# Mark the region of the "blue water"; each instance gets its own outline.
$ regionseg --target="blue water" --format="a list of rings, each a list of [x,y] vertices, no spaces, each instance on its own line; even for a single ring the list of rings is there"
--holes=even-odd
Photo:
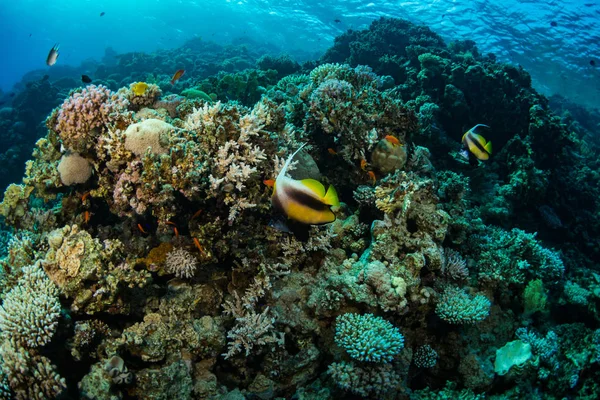
[[[316,58],[331,45],[334,37],[348,29],[365,28],[372,20],[382,16],[399,17],[427,25],[447,39],[473,39],[483,52],[493,52],[502,60],[521,65],[531,73],[537,89],[547,95],[559,93],[578,103],[599,107],[600,93],[600,2],[591,0],[544,1],[492,0],[374,1],[267,1],[263,0],[187,1],[150,0],[145,2],[117,0],[95,1],[51,1],[31,0],[13,1],[3,0],[0,4],[0,53],[2,57],[0,68],[0,88],[6,92],[28,71],[44,67],[48,50],[57,42],[61,45],[60,64],[75,66],[89,58],[100,59],[108,46],[119,52],[144,51],[178,47],[188,39],[198,37],[224,44],[245,37],[261,43],[270,44],[301,59]],[[589,64],[596,59],[596,67]]]

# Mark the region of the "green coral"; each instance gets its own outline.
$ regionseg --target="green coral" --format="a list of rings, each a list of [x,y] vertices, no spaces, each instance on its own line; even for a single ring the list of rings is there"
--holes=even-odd
[[[404,346],[404,339],[397,328],[387,321],[379,317],[369,314],[362,315],[349,313],[339,316],[336,320],[336,331],[335,340],[337,344],[343,348],[351,357],[360,361],[377,362],[388,362],[393,360],[396,355],[401,351]]]
[[[444,290],[439,299],[436,308],[436,314],[444,320],[452,324],[471,324],[479,322],[486,318],[489,314],[491,303],[485,296],[479,294],[472,297],[462,290],[454,287],[449,287]]]

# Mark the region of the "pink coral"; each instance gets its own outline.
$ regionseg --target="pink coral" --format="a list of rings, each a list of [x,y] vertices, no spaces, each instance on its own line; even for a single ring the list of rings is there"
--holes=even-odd
[[[48,127],[56,131],[62,140],[64,145],[71,150],[83,153],[93,145],[93,140],[108,124],[116,122],[120,114],[126,111],[129,103],[124,97],[111,91],[103,85],[90,85],[80,91],[72,92],[59,109],[53,113],[48,122]]]

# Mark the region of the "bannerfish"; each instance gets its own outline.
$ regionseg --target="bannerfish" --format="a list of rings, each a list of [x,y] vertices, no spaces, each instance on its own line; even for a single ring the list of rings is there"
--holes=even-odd
[[[85,75],[82,75],[81,78],[82,82],[85,83],[91,83],[92,81],[92,80],[89,76]]]
[[[181,70],[176,71],[171,80],[171,84],[174,85],[176,81],[177,81],[182,77],[185,72],[185,70],[183,69],[179,69]]]
[[[484,127],[489,128],[489,126],[482,124],[477,124],[463,135],[462,140],[463,145],[478,159],[483,161],[488,160],[492,152],[492,146],[491,141],[488,141],[480,135],[474,132],[479,127]]]
[[[336,217],[330,207],[339,207],[340,204],[337,193],[334,187],[331,184],[326,191],[323,185],[319,181],[312,179],[296,180],[286,176],[286,171],[294,157],[305,145],[305,143],[288,158],[278,175],[275,182],[272,198],[272,204],[275,209],[291,219],[304,224],[315,225],[329,223],[335,221]]]
[[[53,66],[56,62],[59,55],[59,45],[60,44],[56,43],[49,52],[48,56],[47,57],[46,64],[49,66]]]

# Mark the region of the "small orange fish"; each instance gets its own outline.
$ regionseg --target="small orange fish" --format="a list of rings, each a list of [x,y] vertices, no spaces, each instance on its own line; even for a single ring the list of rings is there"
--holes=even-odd
[[[144,234],[148,234],[147,233],[143,228],[142,225],[138,223],[137,226],[140,231]]]
[[[327,150],[330,155],[337,155],[337,152],[332,148],[328,148]]]
[[[179,236],[179,233],[177,227],[175,227],[173,228],[176,238],[180,237]]]
[[[401,145],[400,141],[394,136],[390,135],[386,135],[384,139],[386,140],[390,143],[395,146]]]
[[[84,202],[85,202],[86,199],[90,196],[90,192],[87,192],[83,194],[81,198],[81,201]]]
[[[169,225],[175,226],[176,228],[176,224],[170,221],[166,221],[165,223]]]
[[[91,218],[91,214],[92,215],[89,211],[85,211],[84,214],[84,224],[88,224]]]
[[[370,179],[373,185],[374,184],[376,183],[376,176],[374,172],[372,171],[368,171],[368,174]]]
[[[360,168],[364,171],[366,171],[367,164],[368,164],[366,160],[365,159],[361,159],[360,162]]]
[[[199,252],[203,255],[205,255],[205,253],[198,239],[197,238],[193,238],[194,243],[197,248],[198,248]]]
[[[179,69],[181,70],[177,70],[170,81],[173,86],[177,80],[178,81],[183,75],[184,75],[185,71],[184,69]]]
[[[196,218],[200,215],[203,210],[201,209],[200,209],[196,212],[195,212],[191,218],[191,220],[195,219]]]
[[[263,183],[267,186],[271,188],[273,188],[275,184],[275,180],[271,179],[266,179],[268,180],[263,180]]]

